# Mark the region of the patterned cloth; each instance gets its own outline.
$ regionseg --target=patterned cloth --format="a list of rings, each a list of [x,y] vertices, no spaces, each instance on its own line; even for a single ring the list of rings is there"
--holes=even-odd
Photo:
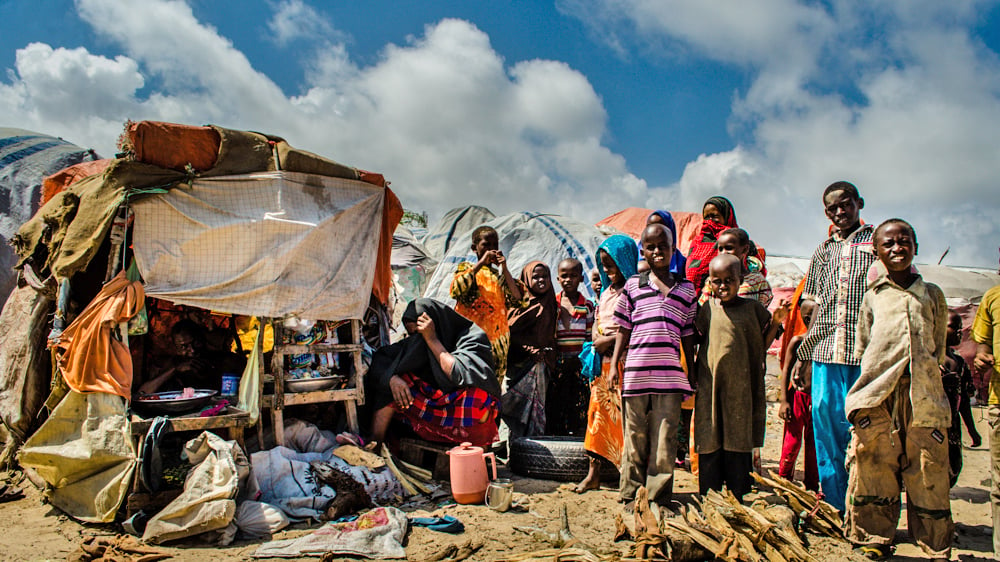
[[[402,414],[404,419],[420,437],[432,441],[454,443],[467,441],[477,446],[487,446],[493,442],[497,435],[497,426],[495,422],[499,409],[498,400],[485,391],[474,387],[469,387],[446,393],[431,386],[419,378],[410,374],[401,375],[411,391],[414,402],[402,412],[397,404],[393,403],[393,407]]]
[[[870,225],[863,225],[845,239],[836,232],[818,247],[811,259],[802,298],[816,301],[817,307],[812,328],[807,333],[798,351],[799,359],[819,362],[852,365],[860,365],[860,359],[855,356],[855,343],[858,314],[867,285],[866,274],[876,258],[872,244],[874,228]]]
[[[573,313],[568,313],[560,306],[560,317],[556,327],[556,341],[557,349],[560,354],[579,354],[582,349],[583,343],[590,340],[595,316],[595,306],[582,295],[578,293],[576,301],[573,305]],[[562,304],[563,292],[557,296],[557,302]]]
[[[584,449],[588,452],[603,458],[613,463],[617,468],[621,468],[624,441],[622,411],[622,401],[620,393],[610,385],[609,373],[611,364],[610,359],[605,358],[602,364],[602,374],[592,382],[588,413],[587,429],[584,439]],[[619,372],[624,371],[620,367]]]
[[[631,331],[623,378],[623,396],[633,396],[679,392],[693,393],[691,386],[680,362],[681,352],[681,338],[695,335],[696,297],[694,287],[689,281],[675,278],[675,283],[666,295],[662,294],[650,280],[648,271],[628,280],[616,307],[615,320],[620,327]]]
[[[496,363],[496,373],[498,380],[502,381],[506,374],[507,359],[510,343],[509,339],[508,310],[512,308],[524,308],[523,296],[527,294],[527,288],[521,284],[522,301],[515,299],[507,285],[491,267],[483,267],[473,274],[475,263],[463,262],[457,266],[450,288],[450,296],[457,301],[455,310],[479,326],[488,335]]]

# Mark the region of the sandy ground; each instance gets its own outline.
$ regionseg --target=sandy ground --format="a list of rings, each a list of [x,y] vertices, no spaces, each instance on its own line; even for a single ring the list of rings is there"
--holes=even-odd
[[[604,489],[577,496],[564,484],[538,480],[515,478],[516,497],[524,507],[499,514],[483,506],[450,506],[439,509],[437,513],[454,515],[465,524],[466,532],[460,535],[449,535],[414,527],[407,536],[406,549],[408,560],[425,560],[446,545],[480,539],[485,546],[469,560],[501,560],[514,554],[540,550],[549,547],[514,529],[518,527],[537,527],[552,531],[559,529],[558,515],[562,505],[567,507],[572,531],[578,539],[603,551],[625,553],[629,543],[612,543],[615,513],[621,510],[614,490]],[[114,525],[81,525],[43,502],[35,489],[26,483],[26,498],[0,505],[0,521],[4,522],[4,530],[0,539],[0,561],[64,560],[85,537],[93,535],[112,535],[121,531]],[[966,435],[965,467],[951,494],[953,515],[958,526],[952,559],[967,561],[991,559],[988,452],[987,446],[971,449]],[[248,560],[259,543],[240,541],[225,548],[188,543],[160,548],[178,560],[215,561]],[[810,551],[821,560],[862,560],[845,545],[810,535]],[[781,424],[772,422],[769,426],[763,457],[765,467],[775,471],[781,439]],[[905,532],[905,513],[898,536],[897,560],[917,560],[925,558]],[[674,494],[684,502],[697,488],[697,482],[687,470],[678,470]],[[985,439],[988,431],[984,408],[974,408],[979,430]],[[288,538],[309,533],[308,526],[281,531],[275,538]],[[769,419],[777,419],[773,410]]]

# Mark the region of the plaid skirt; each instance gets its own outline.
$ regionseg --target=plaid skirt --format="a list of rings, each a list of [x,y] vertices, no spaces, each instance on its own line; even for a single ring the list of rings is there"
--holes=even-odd
[[[499,413],[499,401],[482,389],[470,387],[446,393],[429,385],[418,377],[405,373],[401,377],[409,387],[413,396],[413,403],[404,410],[393,404],[404,420],[420,437],[429,441],[458,444],[465,442],[469,442],[476,446],[487,447],[497,439],[497,417]]]

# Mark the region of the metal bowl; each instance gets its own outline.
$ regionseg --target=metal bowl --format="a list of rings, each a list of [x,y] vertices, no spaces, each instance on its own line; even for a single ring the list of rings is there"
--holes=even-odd
[[[184,414],[200,409],[208,405],[214,396],[218,394],[218,390],[206,389],[195,389],[194,397],[188,398],[181,398],[183,391],[171,391],[142,395],[132,403],[133,407],[139,411],[158,414]]]
[[[324,377],[295,379],[286,379],[284,382],[286,392],[295,393],[330,389],[345,378],[340,375],[333,375]]]

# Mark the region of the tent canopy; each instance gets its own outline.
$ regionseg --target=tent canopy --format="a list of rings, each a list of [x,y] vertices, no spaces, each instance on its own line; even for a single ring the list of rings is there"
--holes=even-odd
[[[478,206],[467,206],[452,209],[445,214],[436,224],[429,228],[427,233],[423,240],[423,244],[432,257],[439,260],[449,252],[455,243],[461,236],[494,219],[496,215],[486,208]]]
[[[596,267],[595,256],[598,247],[606,237],[595,227],[573,218],[532,212],[521,212],[498,217],[486,223],[498,232],[500,249],[507,258],[510,272],[518,278],[522,268],[529,262],[538,260],[547,264],[552,271],[552,282],[558,293],[557,266],[561,260],[571,257],[580,260],[584,269],[584,279],[579,291],[589,298],[596,298],[587,281],[587,272]],[[463,261],[476,261],[475,255],[471,251],[471,231],[457,238],[447,254],[438,266],[423,296],[449,303],[455,302],[449,296],[450,284],[457,264]]]
[[[597,222],[597,226],[609,226],[638,240],[646,225],[647,219],[655,210],[636,207],[630,207],[609,216]],[[683,254],[687,255],[692,241],[696,238],[700,231],[702,219],[701,213],[695,213],[676,211],[669,211],[675,222],[678,234],[677,247]]]

